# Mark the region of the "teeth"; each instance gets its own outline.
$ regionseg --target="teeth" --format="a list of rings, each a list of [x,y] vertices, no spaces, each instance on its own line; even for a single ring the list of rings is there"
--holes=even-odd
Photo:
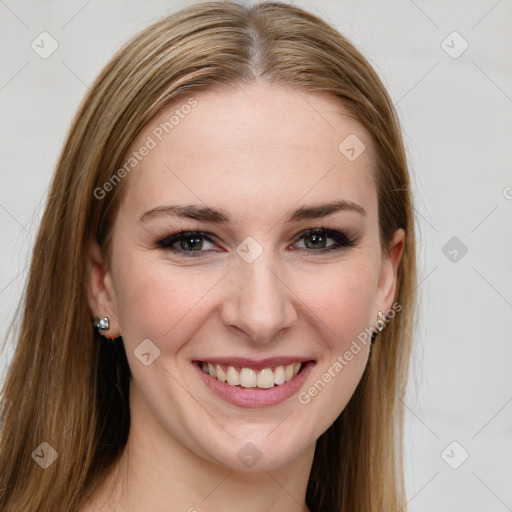
[[[216,369],[217,379],[221,381],[222,382],[226,382],[227,378],[226,377],[226,372],[224,372],[220,365],[216,365]]]
[[[217,375],[215,367],[212,364],[208,363],[208,372],[211,377],[216,378],[217,378]]]
[[[247,368],[242,368],[241,372],[240,373],[240,385],[245,388],[256,387],[257,382],[257,378],[256,373],[254,370]]]
[[[274,373],[269,367],[258,372],[257,377],[257,387],[265,389],[274,387],[275,380]]]
[[[214,365],[210,363],[202,362],[200,367],[213,378],[233,386],[240,386],[246,388],[255,388],[268,389],[281,384],[290,380],[298,373],[301,367],[301,362],[294,363],[284,366],[279,366],[275,368],[266,368],[258,371],[250,368],[241,368],[240,372],[236,370],[233,366],[228,366],[227,371],[224,370],[221,365]]]
[[[282,384],[286,381],[285,378],[285,374],[284,367],[280,366],[275,369],[274,374],[274,381],[276,385],[280,385]]]
[[[231,365],[228,369],[226,376],[228,384],[233,386],[240,385],[240,375]]]

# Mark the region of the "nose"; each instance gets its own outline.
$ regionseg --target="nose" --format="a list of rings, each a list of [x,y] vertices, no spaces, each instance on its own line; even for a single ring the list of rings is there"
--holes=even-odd
[[[235,263],[235,267],[230,273],[221,310],[221,318],[224,326],[243,334],[254,343],[268,343],[273,341],[278,333],[293,326],[297,320],[297,313],[294,303],[294,294],[272,257],[264,257],[265,251],[255,262],[248,263],[240,259]]]

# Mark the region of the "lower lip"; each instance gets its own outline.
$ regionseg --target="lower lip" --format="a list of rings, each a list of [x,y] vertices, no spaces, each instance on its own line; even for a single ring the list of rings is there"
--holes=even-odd
[[[240,407],[251,408],[258,408],[276,405],[284,401],[297,393],[304,383],[315,365],[314,361],[307,361],[301,371],[290,380],[280,385],[268,389],[254,388],[244,388],[240,386],[233,386],[226,383],[222,382],[203,371],[198,362],[193,363],[199,373],[199,376],[212,392],[227,402]]]

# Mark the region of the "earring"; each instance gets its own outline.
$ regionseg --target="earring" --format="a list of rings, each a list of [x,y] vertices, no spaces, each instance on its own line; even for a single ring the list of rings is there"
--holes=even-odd
[[[107,332],[110,326],[109,323],[109,319],[110,318],[106,317],[101,318],[95,317],[93,320],[93,325],[96,330],[104,337],[111,340],[115,339],[115,337],[106,335],[105,332],[106,330]]]
[[[380,332],[385,328],[384,317],[383,313],[380,310],[378,313],[378,318],[376,324],[375,324],[377,328],[379,331]]]
[[[93,321],[94,323],[94,327],[99,331],[105,331],[109,329],[109,321],[108,317],[105,317],[101,318],[95,317]]]
[[[371,342],[373,343],[378,334],[384,330],[385,326],[385,319],[384,314],[380,311],[379,310],[377,320],[375,324],[376,329],[377,328],[378,332],[373,332],[371,335]]]

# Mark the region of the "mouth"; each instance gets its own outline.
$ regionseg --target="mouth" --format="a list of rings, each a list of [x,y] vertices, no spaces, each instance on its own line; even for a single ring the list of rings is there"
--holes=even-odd
[[[260,369],[248,367],[240,367],[229,365],[214,364],[210,362],[201,361],[199,362],[201,369],[211,377],[231,386],[238,386],[244,388],[250,388],[269,389],[283,384],[291,380],[304,368],[305,363],[299,361],[285,365],[280,365],[273,367],[268,367]]]
[[[243,358],[221,358],[191,361],[200,378],[211,392],[230,404],[246,408],[275,406],[294,396],[304,384],[316,364],[315,360],[289,358],[272,358],[260,361]]]

